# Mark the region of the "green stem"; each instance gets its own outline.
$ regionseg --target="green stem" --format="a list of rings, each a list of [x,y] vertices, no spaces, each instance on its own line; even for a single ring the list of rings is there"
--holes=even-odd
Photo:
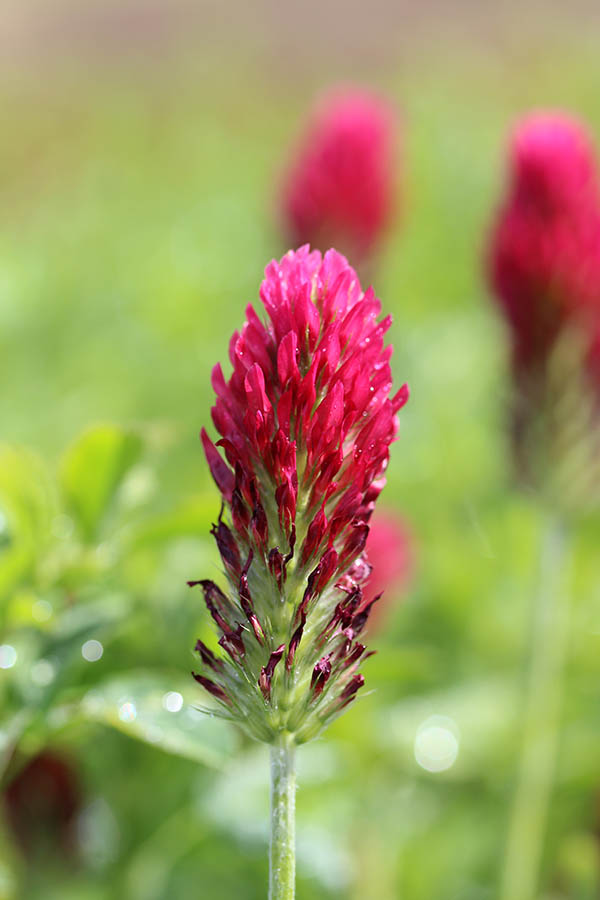
[[[569,563],[567,534],[561,522],[551,517],[547,523],[541,547],[538,591],[533,603],[529,652],[530,666],[526,688],[521,757],[508,837],[500,896],[502,900],[533,900],[538,894],[538,881],[548,813],[553,786],[560,729],[560,715],[564,672],[568,641],[569,607],[565,584],[565,578]]]
[[[271,748],[271,827],[269,900],[294,900],[295,894],[295,795],[296,785],[295,762],[295,748],[293,736],[288,733],[282,733],[275,744]]]

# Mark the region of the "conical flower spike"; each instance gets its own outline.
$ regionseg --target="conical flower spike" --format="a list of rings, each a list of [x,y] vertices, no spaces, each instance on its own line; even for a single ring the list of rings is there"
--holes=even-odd
[[[511,343],[513,386],[511,426],[514,459],[519,479],[553,497],[556,504],[572,511],[598,503],[600,478],[600,179],[595,150],[583,124],[563,113],[533,113],[518,123],[510,143],[508,188],[491,237],[489,252],[489,278],[497,301],[506,319]]]
[[[218,364],[211,379],[217,398],[211,414],[219,437],[215,443],[203,429],[202,440],[210,470],[222,496],[223,508],[213,532],[222,560],[227,587],[224,591],[208,579],[189,583],[200,588],[216,627],[222,652],[217,656],[198,641],[199,670],[193,677],[219,702],[223,715],[240,723],[253,737],[270,743],[286,732],[299,744],[315,736],[353,700],[365,679],[357,670],[368,654],[359,640],[372,605],[363,603],[362,591],[371,567],[362,559],[375,502],[384,485],[390,445],[398,432],[397,413],[409,397],[406,385],[391,395],[390,347],[383,346],[391,318],[379,319],[381,304],[370,288],[363,293],[357,276],[344,257],[332,250],[323,256],[304,247],[269,265],[259,293],[267,315],[266,325],[250,306],[241,333],[235,333],[230,345],[231,375],[227,381]]]

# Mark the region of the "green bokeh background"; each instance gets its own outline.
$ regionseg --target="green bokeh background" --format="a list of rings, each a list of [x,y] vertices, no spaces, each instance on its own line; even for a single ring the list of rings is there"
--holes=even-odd
[[[0,835],[0,898],[157,900],[265,898],[268,753],[225,725],[194,713],[201,696],[189,677],[193,640],[211,630],[198,597],[187,592],[186,579],[210,576],[218,563],[208,530],[219,508],[196,435],[209,418],[211,367],[226,358],[228,338],[257,294],[264,264],[285,250],[276,217],[277,181],[299,122],[317,93],[334,82],[357,80],[385,91],[402,112],[402,211],[372,277],[385,309],[393,313],[394,375],[412,386],[382,503],[410,522],[416,549],[416,573],[401,597],[389,596],[386,625],[371,641],[380,652],[366,667],[370,692],[320,740],[300,750],[298,900],[490,900],[497,895],[520,736],[522,686],[543,516],[534,497],[517,492],[512,483],[503,424],[508,392],[504,332],[487,295],[482,265],[486,236],[501,187],[506,133],[516,115],[534,106],[563,106],[584,117],[600,144],[600,74],[597,19],[514,8],[498,21],[465,4],[436,6],[392,29],[383,14],[363,51],[342,10],[330,12],[339,29],[308,43],[314,22],[293,27],[273,16],[247,33],[235,5],[196,10],[183,2],[163,44],[142,28],[149,5],[122,21],[111,7],[39,4],[11,22],[18,41],[2,61],[0,168],[0,430],[0,642],[17,648],[17,663],[0,673],[0,761],[11,770],[47,745],[70,757],[82,783],[79,863],[69,866],[55,856],[28,867],[5,829]],[[597,562],[599,519],[589,516],[576,533],[569,648],[558,771],[548,825],[539,898],[590,900],[600,895],[600,716],[600,575]],[[426,771],[415,761],[414,742],[419,725],[433,715],[451,718],[460,744],[455,764],[439,774]],[[91,638],[102,641],[105,654],[94,664],[81,659],[81,644]],[[161,705],[165,691],[181,691],[185,707],[172,714]],[[45,685],[37,662],[49,660],[54,677]],[[123,722],[123,704],[135,703],[136,720]]]

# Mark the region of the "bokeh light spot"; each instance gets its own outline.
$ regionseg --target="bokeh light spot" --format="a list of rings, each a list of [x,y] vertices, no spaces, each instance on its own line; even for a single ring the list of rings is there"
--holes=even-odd
[[[165,694],[162,701],[163,707],[168,711],[174,713],[178,712],[182,709],[183,703],[183,697],[179,692],[171,691]]]
[[[0,668],[7,669],[15,665],[17,658],[17,652],[14,647],[8,644],[0,645]]]
[[[137,715],[135,704],[131,701],[127,701],[120,705],[118,714],[121,721],[126,722],[131,722],[135,720]]]
[[[31,670],[31,679],[33,683],[41,687],[48,686],[54,679],[56,674],[54,665],[48,659],[41,659],[34,664]]]
[[[52,605],[47,600],[39,599],[32,604],[32,617],[39,622],[46,622],[51,618],[53,611]]]
[[[74,531],[74,524],[72,519],[66,515],[62,514],[54,517],[51,524],[51,529],[54,536],[60,540],[66,540],[70,538]]]
[[[91,662],[99,661],[103,654],[103,646],[98,640],[90,639],[83,644],[81,650],[82,655],[85,660]]]
[[[417,730],[414,745],[414,753],[417,763],[424,769],[430,772],[440,772],[451,768],[458,756],[459,748],[459,737],[458,728],[454,720],[444,716],[434,715],[423,721]]]

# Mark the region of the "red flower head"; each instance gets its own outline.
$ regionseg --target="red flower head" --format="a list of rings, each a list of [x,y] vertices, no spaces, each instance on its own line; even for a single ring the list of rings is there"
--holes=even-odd
[[[309,242],[323,250],[332,245],[338,246],[359,262],[364,261],[373,253],[393,215],[395,188],[395,153],[396,131],[393,111],[380,99],[363,91],[354,90],[349,92],[335,92],[324,98],[315,111],[285,179],[282,195],[282,211],[285,228],[293,244]]]
[[[213,529],[229,585],[226,593],[210,581],[200,581],[207,605],[221,635],[219,643],[227,655],[219,658],[198,642],[204,672],[196,677],[233,718],[243,722],[254,736],[270,742],[283,729],[295,734],[298,743],[313,736],[352,699],[364,680],[355,673],[366,649],[356,641],[368,618],[360,587],[370,572],[362,556],[376,499],[383,488],[390,446],[398,431],[397,413],[408,397],[406,385],[391,397],[390,347],[383,346],[391,317],[378,321],[381,306],[370,287],[364,294],[354,271],[334,249],[323,256],[304,247],[268,265],[260,293],[268,318],[265,325],[250,305],[242,332],[235,333],[230,344],[231,376],[227,381],[218,364],[211,377],[217,400],[212,412],[214,426],[221,436],[216,446],[203,429],[202,438],[208,463],[227,510]]]
[[[563,114],[532,114],[519,124],[513,136],[511,154],[511,177],[507,199],[499,215],[491,246],[490,275],[497,299],[507,318],[511,333],[513,370],[516,389],[513,398],[512,421],[513,446],[518,472],[528,480],[552,491],[561,504],[577,507],[593,494],[599,434],[597,408],[600,388],[600,193],[596,161],[589,137],[583,126]],[[579,483],[588,487],[577,490],[572,476],[571,450],[578,452]],[[590,463],[580,463],[583,450]]]
[[[526,118],[517,126],[512,140],[508,197],[499,216],[491,247],[491,279],[498,301],[505,311],[512,333],[514,362],[517,372],[543,366],[564,326],[577,321],[587,323],[600,315],[600,198],[595,157],[590,140],[581,124],[560,113],[537,113]]]

